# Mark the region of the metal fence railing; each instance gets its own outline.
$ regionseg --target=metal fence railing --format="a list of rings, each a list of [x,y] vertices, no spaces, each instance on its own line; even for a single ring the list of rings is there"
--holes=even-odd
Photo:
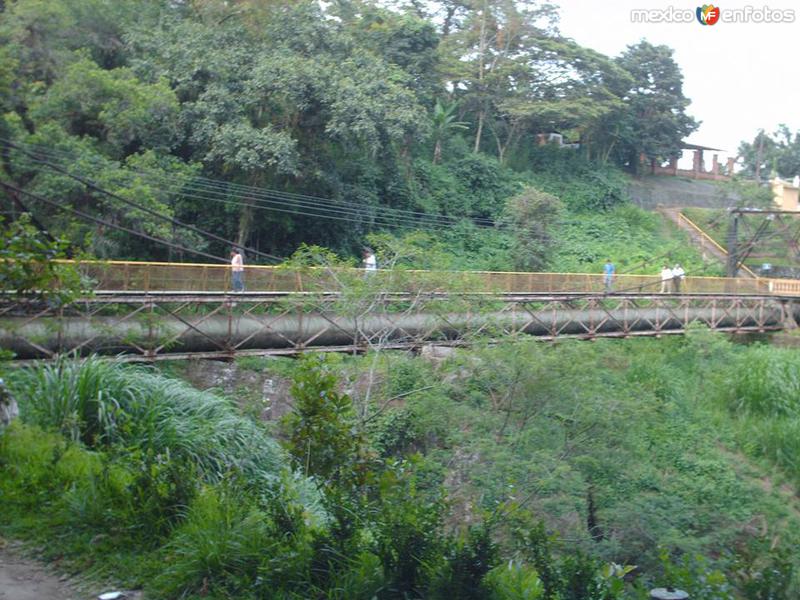
[[[678,212],[678,219],[685,224],[698,234],[702,244],[707,244],[713,247],[718,251],[725,256],[728,256],[728,252],[726,248],[722,247],[718,242],[699,226],[681,212]],[[739,268],[747,273],[750,277],[755,278],[759,277],[750,268],[743,264],[739,264]]]
[[[320,267],[292,268],[281,266],[246,266],[244,278],[247,291],[276,292],[339,292],[354,283],[363,282],[378,289],[394,292],[412,292],[517,293],[601,293],[605,291],[603,274],[466,271],[378,270],[369,274],[359,269],[329,269]],[[231,271],[229,265],[181,263],[115,261],[63,261],[76,264],[90,287],[99,291],[140,291],[231,292]],[[800,295],[800,280],[752,278],[696,277],[689,276],[682,281],[680,292],[695,294],[729,294]],[[621,275],[614,277],[612,292],[635,294],[655,294],[660,292],[661,283],[659,275]]]

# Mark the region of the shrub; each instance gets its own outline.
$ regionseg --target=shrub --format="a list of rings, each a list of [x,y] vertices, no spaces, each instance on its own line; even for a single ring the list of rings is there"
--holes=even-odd
[[[394,457],[399,458],[410,453],[423,450],[424,442],[424,433],[420,425],[420,420],[414,410],[407,408],[390,411],[375,423],[375,430],[372,435],[375,446],[383,457]]]
[[[302,358],[290,391],[294,400],[293,410],[285,419],[284,423],[289,435],[288,447],[298,467],[307,475],[318,477],[321,482],[331,482],[358,477],[362,440],[356,430],[351,399],[345,394],[337,392],[337,379],[330,371],[323,355],[310,355]]]
[[[71,244],[65,239],[49,239],[33,226],[29,213],[24,213],[20,218],[6,226],[0,216],[0,290],[20,296],[35,297],[57,303],[66,303],[83,294],[87,286],[75,265],[57,262],[53,259],[67,259],[67,250]]]
[[[431,573],[438,573],[443,567],[443,550],[440,529],[444,507],[443,497],[438,493],[427,494],[418,489],[415,475],[411,463],[404,461],[392,462],[382,475],[379,484],[379,510],[374,519],[373,532],[377,554],[381,561],[387,584],[379,598],[399,598],[424,596],[424,592],[429,582]]]
[[[544,598],[544,587],[535,569],[510,560],[507,564],[500,565],[488,573],[484,581],[484,585],[493,600],[539,600]]]
[[[24,510],[35,510],[61,494],[66,487],[73,481],[75,476],[94,468],[94,459],[88,458],[90,465],[81,465],[77,459],[71,461],[72,471],[58,468],[60,461],[68,451],[68,443],[58,434],[42,432],[38,427],[26,425],[17,420],[0,434],[0,478],[2,493],[0,497],[4,508],[0,513],[0,522],[12,516],[11,506]]]
[[[563,206],[558,198],[529,186],[520,193],[508,200],[505,209],[504,220],[511,230],[514,241],[512,248],[515,269],[526,271],[540,271],[548,264],[553,244],[553,229],[563,210]]]
[[[701,556],[683,556],[679,561],[675,562],[666,550],[662,550],[660,557],[664,573],[664,586],[672,586],[687,591],[691,600],[731,600],[735,598],[733,591],[724,574],[718,570],[712,568],[707,559]]]
[[[531,159],[533,172],[530,176],[531,183],[537,188],[557,196],[572,210],[586,211],[607,210],[628,201],[627,185],[629,180],[619,169],[587,160],[575,153],[569,153],[557,147],[546,146],[536,149],[532,154]]]
[[[112,534],[118,538],[150,546],[167,533],[192,495],[196,479],[192,472],[181,468],[179,463],[165,461],[160,466],[138,462],[133,457],[126,457],[125,462],[115,461],[105,452],[90,451],[77,444],[65,441],[59,435],[42,431],[38,427],[15,423],[0,439],[0,462],[3,466],[3,504],[10,515],[20,511],[45,511],[49,525],[66,529],[72,533],[81,532]]]
[[[487,591],[483,581],[489,572],[496,566],[499,559],[499,549],[492,539],[490,529],[483,523],[482,525],[471,527],[465,534],[461,534],[451,545],[450,549],[446,556],[446,564],[436,579],[431,597],[446,600],[453,597],[463,600],[482,600],[486,595]]]

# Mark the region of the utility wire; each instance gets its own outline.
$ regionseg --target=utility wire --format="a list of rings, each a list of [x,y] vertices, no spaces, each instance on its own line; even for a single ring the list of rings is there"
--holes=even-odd
[[[394,221],[416,225],[424,224],[450,226],[457,224],[462,218],[387,207],[368,207],[362,204],[307,195],[280,191],[210,179],[194,175],[189,183],[182,184],[192,191],[203,192],[249,200],[248,205],[254,199],[274,204],[278,200],[293,204],[302,209],[325,210],[341,216],[345,214],[356,216],[365,216],[368,208],[380,208],[383,214],[372,218],[394,224]],[[39,147],[31,144],[23,144],[0,138],[1,143],[17,146],[25,145],[39,156],[75,160],[68,153]],[[180,185],[162,175],[138,171],[138,173],[154,179],[166,180],[173,186]],[[471,218],[472,223],[493,227],[494,223],[491,219],[482,218]],[[299,212],[294,211],[307,216],[323,216]],[[284,208],[281,212],[290,212]]]
[[[207,187],[218,189],[222,188],[227,194],[232,190],[237,190],[246,196],[275,195],[284,199],[294,198],[300,200],[314,201],[314,207],[322,203],[334,204],[337,208],[348,207],[362,212],[365,207],[363,204],[342,200],[338,200],[310,195],[291,192],[273,190],[261,187],[251,186],[197,176],[192,176],[193,180]],[[441,215],[405,209],[383,207],[396,216],[415,217],[430,220],[436,220],[445,223],[456,223],[462,218],[445,215]],[[476,217],[473,221],[489,225],[495,224],[491,219]],[[51,152],[55,153],[60,151],[37,150],[42,153]]]
[[[173,217],[170,217],[150,208],[111,192],[90,181],[71,173],[65,169],[59,166],[46,161],[36,161],[74,180],[79,182],[89,188],[113,198],[125,204],[179,227],[183,227],[201,235],[224,243],[230,246],[238,246],[234,242],[210,232],[205,231],[190,224],[181,221]],[[279,257],[250,248],[242,246],[245,250],[253,254],[263,256],[272,260],[281,261]],[[30,153],[13,143],[4,141],[5,144],[33,158]]]
[[[285,201],[294,204],[301,204],[300,208],[307,208],[307,203],[291,199],[282,201],[262,199],[256,200],[249,198],[250,201],[234,200],[229,199],[228,195],[213,191],[204,193],[205,189],[195,193],[186,193],[185,189],[192,189],[191,184],[173,184],[179,191],[163,190],[170,195],[175,195],[196,200],[202,200],[236,206],[248,206],[255,209],[265,210],[317,218],[325,218],[356,223],[362,223],[364,219],[359,217],[369,217],[364,210],[356,212],[325,207],[313,206],[307,209],[334,214],[321,214],[317,212],[308,212],[301,210],[286,208]],[[376,215],[371,217],[372,221],[379,225],[390,226],[425,226],[435,229],[442,229],[451,228],[454,226],[435,223],[431,224],[410,219],[406,217],[383,217]],[[50,162],[39,159],[28,158],[31,162],[48,166]],[[237,198],[248,198],[245,196],[235,196]]]
[[[421,220],[432,222],[437,222],[443,225],[450,225],[457,224],[463,217],[435,214],[388,207],[376,207],[345,201],[293,193],[249,186],[199,177],[193,177],[193,183],[207,189],[218,191],[225,190],[228,194],[232,189],[241,192],[236,196],[276,198],[296,201],[307,206],[318,206],[322,203],[332,204],[335,209],[363,212],[365,208],[380,208],[386,211],[393,217],[414,221]],[[474,217],[469,219],[477,224],[493,226],[495,222],[488,218]]]
[[[23,194],[31,198],[95,223],[125,232],[138,237],[182,251],[190,253],[224,263],[229,263],[228,259],[190,248],[120,225],[111,222],[88,214],[82,211],[64,205],[58,202],[22,189],[4,182],[0,181],[0,186],[7,190],[11,190],[18,193]]]
[[[39,221],[36,217],[23,202],[16,193],[12,193],[10,190],[6,190],[7,196],[11,198],[13,202],[17,204],[22,213],[27,213],[30,217],[31,221],[38,230],[51,242],[55,242],[57,241],[48,230],[41,221]],[[71,247],[67,249],[68,256],[71,256]]]

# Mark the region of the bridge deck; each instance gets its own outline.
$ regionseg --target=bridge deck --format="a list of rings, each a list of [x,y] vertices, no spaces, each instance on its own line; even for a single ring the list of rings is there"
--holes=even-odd
[[[505,339],[523,334],[545,339],[643,336],[680,333],[697,324],[729,332],[764,332],[795,326],[795,303],[800,296],[800,280],[687,277],[681,284],[681,293],[660,293],[661,281],[657,275],[620,275],[614,279],[612,293],[606,293],[602,274],[413,271],[397,269],[365,274],[363,270],[249,266],[245,274],[248,291],[233,294],[229,289],[230,268],[225,265],[83,261],[74,263],[94,292],[65,306],[48,299],[0,297],[0,346],[14,351],[18,359],[37,359],[93,353],[124,355],[127,360],[154,360],[192,356],[227,357],[245,354],[291,354],[312,350],[360,351],[372,348],[409,348],[425,343],[462,345],[477,337]]]
[[[386,302],[407,300],[411,298],[423,297],[427,300],[452,298],[501,301],[508,302],[563,300],[590,298],[655,300],[660,299],[725,299],[769,299],[789,301],[797,301],[798,297],[792,294],[781,293],[687,293],[619,292],[604,293],[584,292],[454,292],[433,291],[429,292],[380,292],[374,295],[374,299]],[[129,304],[158,302],[169,303],[188,302],[202,304],[248,302],[275,302],[313,300],[333,301],[346,297],[345,293],[336,291],[304,292],[282,291],[256,291],[234,292],[227,291],[157,290],[146,291],[140,290],[117,291],[111,290],[97,290],[77,301],[82,303],[107,304]],[[20,306],[24,304],[25,300],[15,300],[14,303]],[[0,293],[0,306],[7,304]]]

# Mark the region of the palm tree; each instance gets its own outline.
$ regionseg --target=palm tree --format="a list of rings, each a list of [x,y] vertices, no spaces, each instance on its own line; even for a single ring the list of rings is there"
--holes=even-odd
[[[433,111],[432,119],[433,131],[433,137],[435,141],[433,160],[433,164],[437,164],[441,160],[442,142],[448,136],[451,131],[459,129],[468,129],[468,123],[461,121],[457,121],[454,113],[458,105],[456,101],[443,105],[437,98]]]

